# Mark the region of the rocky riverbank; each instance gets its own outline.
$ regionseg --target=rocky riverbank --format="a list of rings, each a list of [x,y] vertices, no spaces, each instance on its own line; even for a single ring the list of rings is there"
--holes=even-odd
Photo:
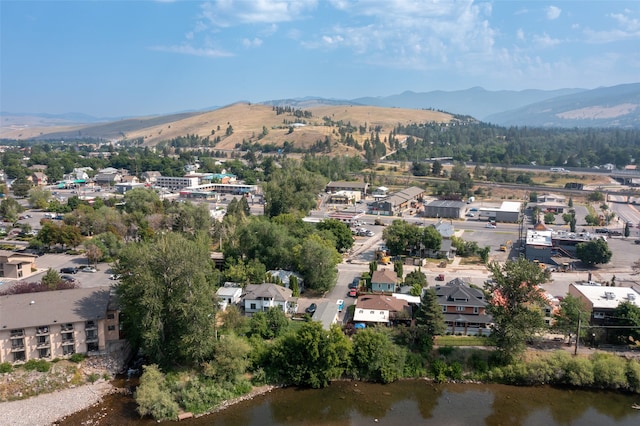
[[[103,397],[114,390],[113,386],[108,382],[102,380],[98,382],[39,395],[25,399],[0,403],[0,426],[15,426],[22,425],[29,426],[40,426],[51,425],[62,418],[100,402]]]

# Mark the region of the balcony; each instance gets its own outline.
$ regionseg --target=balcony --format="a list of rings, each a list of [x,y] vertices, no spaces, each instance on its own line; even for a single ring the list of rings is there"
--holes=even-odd
[[[48,335],[49,333],[49,327],[47,326],[43,326],[45,327],[38,327],[36,331],[36,336]]]
[[[19,338],[24,337],[24,330],[20,329],[21,330],[12,330],[11,333],[10,337],[13,338]]]
[[[68,323],[70,324],[65,324],[61,325],[61,331],[64,332],[69,331],[73,331],[73,324]]]
[[[92,342],[97,342],[98,340],[98,334],[94,332],[91,332],[86,334],[86,339],[87,343]]]
[[[12,344],[11,351],[13,352],[17,352],[24,351],[24,344],[14,344],[13,346]]]
[[[49,348],[50,346],[49,340],[44,342],[38,342],[37,345],[37,349]]]
[[[85,330],[93,330],[97,329],[97,326],[95,321],[87,321],[85,324]]]

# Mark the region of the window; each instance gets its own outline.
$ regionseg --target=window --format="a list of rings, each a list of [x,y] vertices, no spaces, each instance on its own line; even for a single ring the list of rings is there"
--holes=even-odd
[[[465,311],[465,307],[463,306],[457,306],[456,309],[456,311]]]
[[[474,307],[473,309],[473,313],[476,314],[480,313],[479,312],[479,311],[478,307]]]
[[[108,327],[108,331],[115,331],[115,326],[113,325],[109,325]]]
[[[74,340],[74,336],[72,332],[66,332],[68,333],[64,333],[60,336],[62,336],[62,340],[63,344],[67,342],[73,342]]]
[[[447,307],[448,306],[444,305],[442,307],[442,312],[447,312]]]
[[[73,345],[65,345],[62,347],[63,351],[63,355],[70,355],[75,353],[75,346]]]
[[[37,336],[37,346],[39,346],[48,345],[49,341],[48,336],[44,335],[40,336]]]
[[[25,361],[26,357],[25,358],[25,353],[24,351],[20,351],[18,352],[14,352],[13,356],[14,360],[14,362],[23,361]]]
[[[252,310],[256,310],[257,309],[256,304],[257,303],[251,303],[250,305],[250,309]]]
[[[95,328],[96,326],[96,325],[95,321],[91,320],[90,321],[86,321],[85,326],[86,330],[87,329]]]
[[[38,354],[39,358],[49,358],[50,356],[50,349],[48,348],[40,348],[42,349],[38,349]]]
[[[115,315],[116,314],[110,313],[108,314],[107,315],[107,319],[111,320],[115,319]]]
[[[12,346],[12,349],[17,349],[24,348],[24,339],[22,338],[17,338],[19,339],[14,338],[11,342]]]
[[[22,329],[13,329],[15,330],[11,330],[11,338],[18,337],[23,337],[24,335],[24,330]]]
[[[69,323],[61,325],[61,330],[64,331],[69,331],[73,330],[73,324]]]
[[[593,314],[593,318],[598,319],[604,319],[605,317],[605,316],[604,312],[594,312]]]

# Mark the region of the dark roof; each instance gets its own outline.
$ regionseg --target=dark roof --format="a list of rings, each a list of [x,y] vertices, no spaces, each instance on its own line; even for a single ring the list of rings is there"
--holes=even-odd
[[[492,322],[492,315],[467,315],[456,313],[444,313],[444,320],[449,322],[470,323],[479,323],[488,324]]]
[[[110,299],[110,287],[94,287],[92,288],[84,288],[42,292],[0,296],[0,329],[15,329],[66,323],[72,323],[81,321],[94,320],[105,318]]]
[[[457,278],[447,283],[445,286],[436,286],[436,293],[438,297],[438,304],[442,305],[457,306],[484,307],[488,304],[484,301],[484,295],[480,290],[472,288],[460,278]]]

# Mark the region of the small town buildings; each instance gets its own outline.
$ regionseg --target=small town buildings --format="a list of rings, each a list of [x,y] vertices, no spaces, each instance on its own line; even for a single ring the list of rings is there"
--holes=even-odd
[[[603,325],[614,322],[612,317],[614,311],[621,302],[628,302],[640,307],[640,294],[635,289],[628,287],[608,287],[597,285],[584,285],[572,283],[570,284],[568,293],[573,296],[578,298],[584,302],[586,308],[591,311],[590,325]]]
[[[409,303],[405,300],[396,298],[391,295],[384,295],[368,294],[359,297],[356,302],[354,312],[353,321],[357,323],[380,324],[388,324],[401,322],[404,323],[410,323],[411,319],[411,311]]]
[[[435,287],[438,303],[441,306],[445,321],[447,333],[453,334],[472,335],[489,335],[492,317],[486,313],[486,309],[487,303],[481,290],[472,287],[459,278],[457,278],[442,286],[439,285]]]
[[[108,186],[113,185],[122,181],[123,175],[117,171],[113,173],[100,173],[96,174],[93,178],[94,183],[98,185],[104,186]]]
[[[466,204],[462,201],[448,200],[435,200],[426,205],[423,216],[431,218],[444,218],[459,219],[464,217]]]
[[[243,298],[243,302],[245,313],[252,313],[262,311],[266,311],[271,308],[275,307],[280,309],[284,312],[291,315],[297,311],[297,298],[292,297],[292,291],[282,286],[270,283],[265,283],[261,284],[249,284],[246,288]]]
[[[350,191],[342,190],[331,194],[328,201],[329,203],[338,204],[354,204],[361,200],[361,191]]]
[[[551,259],[553,245],[552,238],[552,231],[548,230],[537,230],[536,228],[527,230],[526,237],[525,256],[527,260],[534,261],[538,261],[544,263],[549,263],[553,260]]]
[[[369,184],[365,182],[352,181],[330,181],[325,187],[325,192],[334,193],[340,191],[357,191],[361,193],[362,198],[365,198],[369,188]]]
[[[134,182],[119,182],[114,185],[114,188],[117,193],[122,194],[123,194],[131,190],[141,188],[145,188],[145,184],[144,183]]]
[[[197,176],[171,177],[165,176],[161,176],[156,178],[156,185],[162,188],[166,188],[172,191],[176,191],[181,190],[187,188],[196,188],[199,184],[199,177]]]
[[[384,198],[379,198],[369,205],[369,213],[388,216],[394,215],[409,207],[413,203],[424,198],[426,192],[423,188],[413,186],[394,193]]]
[[[143,181],[150,184],[155,185],[157,181],[157,178],[161,176],[161,172],[157,171],[146,171],[141,174],[141,177]]]
[[[392,270],[384,268],[386,269],[374,271],[371,278],[371,290],[375,292],[385,292],[392,293],[396,291],[396,287],[398,282],[398,278],[396,272]]]
[[[487,207],[483,207],[479,209],[479,217],[483,217],[497,222],[508,223],[515,223],[519,222],[522,204],[520,202],[508,201],[503,201],[499,208]]]
[[[66,358],[75,353],[94,354],[103,354],[124,350],[126,343],[121,339],[120,332],[118,311],[108,287],[93,287],[43,292],[0,296],[0,362],[16,363],[36,359]]]
[[[0,277],[14,278],[17,279],[25,278],[33,274],[37,271],[36,264],[36,260],[37,256],[33,254],[14,252],[6,250],[0,250]]]

